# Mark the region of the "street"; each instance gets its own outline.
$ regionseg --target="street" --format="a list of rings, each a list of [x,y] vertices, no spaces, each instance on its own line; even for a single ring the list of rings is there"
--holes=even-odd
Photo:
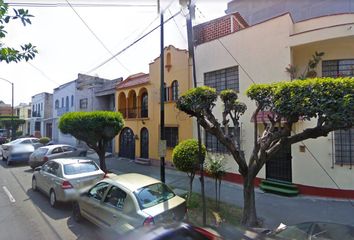
[[[104,233],[94,225],[85,220],[77,224],[71,216],[71,204],[60,204],[57,209],[52,208],[49,203],[48,197],[39,192],[34,192],[31,188],[32,169],[25,164],[21,165],[16,165],[9,167],[4,162],[0,160],[0,239],[14,239],[18,240],[25,239],[109,239],[113,237]]]

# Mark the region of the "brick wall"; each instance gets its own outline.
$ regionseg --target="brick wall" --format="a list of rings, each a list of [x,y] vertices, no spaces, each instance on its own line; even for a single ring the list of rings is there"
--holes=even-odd
[[[246,27],[240,23],[241,21],[238,20],[236,15],[231,14],[220,18],[198,25],[194,27],[194,32],[195,44],[197,45],[210,41],[217,39],[232,33]]]

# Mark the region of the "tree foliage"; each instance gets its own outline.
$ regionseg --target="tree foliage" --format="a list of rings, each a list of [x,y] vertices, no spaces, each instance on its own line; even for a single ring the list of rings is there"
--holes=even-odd
[[[246,105],[238,101],[236,92],[229,90],[225,90],[220,93],[220,99],[224,106],[221,122],[212,114],[218,96],[215,90],[208,87],[200,87],[190,90],[180,97],[177,102],[177,107],[191,116],[196,117],[198,122],[206,131],[215,136],[227,148],[239,167],[239,171],[243,178],[244,190],[244,207],[242,223],[249,226],[257,226],[257,218],[255,206],[254,185],[253,181],[264,164],[269,160],[283,147],[311,138],[316,138],[328,135],[331,131],[352,128],[354,120],[354,78],[315,78],[310,79],[281,82],[269,84],[253,84],[246,92],[248,97],[255,101],[256,109],[253,115],[254,121],[254,145],[248,161],[244,158],[237,141],[237,128],[240,124],[240,118],[246,110]],[[259,134],[257,116],[260,111],[268,111],[267,121],[263,122],[265,126],[263,133]],[[306,121],[313,120],[314,126],[302,129],[298,128],[297,132],[293,132],[293,125],[300,121]],[[229,130],[230,122],[233,127],[233,131]]]
[[[36,53],[38,53],[36,47],[29,43],[20,46],[21,50],[11,47],[4,46],[4,44],[0,41],[0,62],[4,61],[7,63],[14,62],[18,62],[22,60],[27,61],[34,58]],[[8,4],[4,3],[3,0],[0,0],[0,39],[6,37],[7,32],[5,29],[5,25],[9,23],[11,19],[12,20],[19,19],[25,27],[28,24],[32,24],[30,19],[34,16],[29,14],[28,10],[20,9],[14,9],[14,15],[8,15]]]
[[[176,168],[181,171],[186,172],[188,176],[190,179],[190,185],[188,201],[190,198],[192,191],[192,185],[194,177],[196,172],[199,168],[199,155],[198,157],[199,150],[198,141],[194,139],[187,139],[187,140],[180,142],[173,150],[172,159],[173,157],[173,162]],[[202,158],[204,159],[206,153],[206,149],[204,145],[202,145]]]
[[[62,133],[66,134],[70,134],[76,138],[83,141],[91,148],[96,151],[100,159],[100,165],[103,170],[106,171],[105,158],[105,153],[107,145],[119,132],[124,126],[124,121],[122,116],[120,112],[100,111],[95,111],[93,112],[72,112],[66,113],[60,118],[58,127]]]
[[[18,116],[13,116],[13,119],[12,116],[1,116],[0,119],[0,126],[3,126],[6,130],[7,128],[7,137],[10,137],[10,129],[12,129],[12,123],[13,125],[15,133],[16,131],[19,127],[25,123],[25,120],[23,119],[19,119]]]

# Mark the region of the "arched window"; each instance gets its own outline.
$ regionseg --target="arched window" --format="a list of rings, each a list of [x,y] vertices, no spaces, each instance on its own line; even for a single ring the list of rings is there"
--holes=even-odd
[[[178,81],[176,80],[175,79],[172,83],[172,101],[176,101],[178,98],[179,93],[178,90]]]
[[[72,94],[71,99],[71,107],[75,106],[74,105],[74,96]]]
[[[62,98],[61,101],[61,106],[63,109],[64,105],[64,98]]]
[[[55,109],[58,109],[59,107],[59,100],[55,100]]]
[[[148,96],[147,92],[145,92],[142,94],[141,101],[141,117],[144,118],[148,117]]]
[[[66,106],[66,111],[70,110],[69,109],[69,98],[70,97],[66,96],[66,101],[65,106],[66,104],[65,108]]]

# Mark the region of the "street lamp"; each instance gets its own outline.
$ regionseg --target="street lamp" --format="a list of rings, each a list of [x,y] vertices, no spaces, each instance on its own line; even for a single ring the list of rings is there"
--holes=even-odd
[[[11,110],[11,122],[12,136],[11,136],[13,141],[14,137],[15,139],[14,123],[14,114],[13,116],[14,112],[14,83],[4,78],[0,77],[0,79],[5,81],[11,84],[12,88],[12,102],[11,107],[12,105]]]

